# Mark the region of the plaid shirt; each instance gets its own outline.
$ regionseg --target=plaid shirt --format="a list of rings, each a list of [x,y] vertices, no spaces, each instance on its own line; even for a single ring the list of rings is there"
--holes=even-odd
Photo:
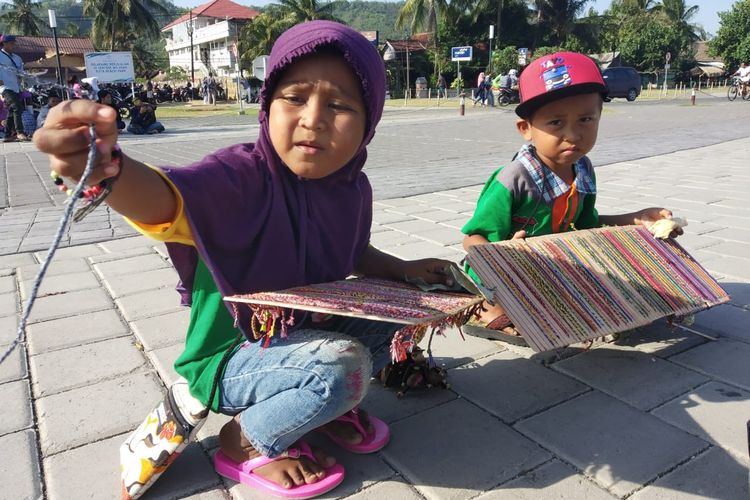
[[[550,169],[543,164],[537,157],[533,145],[526,144],[519,151],[515,159],[521,162],[527,170],[536,184],[546,203],[550,204],[557,198],[570,190],[570,186],[566,183]],[[585,155],[573,165],[575,176],[575,183],[578,192],[586,194],[596,194],[596,186],[594,181],[591,163]]]

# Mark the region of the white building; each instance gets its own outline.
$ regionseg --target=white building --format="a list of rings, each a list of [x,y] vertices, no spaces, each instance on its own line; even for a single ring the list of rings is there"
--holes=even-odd
[[[212,72],[218,76],[227,76],[234,75],[237,61],[236,45],[241,26],[259,14],[256,10],[238,4],[230,0],[213,0],[196,8],[165,26],[161,30],[166,40],[166,47],[171,67],[179,66],[191,73],[191,44],[190,29],[192,25],[192,52],[196,80]]]

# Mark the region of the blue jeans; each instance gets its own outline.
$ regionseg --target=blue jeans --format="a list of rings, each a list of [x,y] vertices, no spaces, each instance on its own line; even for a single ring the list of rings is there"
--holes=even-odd
[[[221,393],[220,412],[230,415],[240,415],[240,423],[243,433],[257,451],[268,457],[278,457],[307,433],[335,419],[359,404],[366,394],[370,377],[390,362],[390,347],[392,336],[402,325],[349,318],[337,318],[333,325],[321,326],[306,324],[290,333],[286,339],[274,337],[269,347],[263,348],[260,343],[245,342],[236,350],[227,363],[220,386]]]

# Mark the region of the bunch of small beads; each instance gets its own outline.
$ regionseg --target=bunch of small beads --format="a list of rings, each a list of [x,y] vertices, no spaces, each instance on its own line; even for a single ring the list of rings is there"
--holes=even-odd
[[[92,198],[101,193],[106,185],[106,181],[103,180],[98,184],[86,189],[80,193],[79,198]],[[51,176],[55,185],[57,186],[60,191],[65,193],[69,196],[72,195],[73,190],[69,189],[60,175],[56,171],[51,171]]]
[[[84,190],[80,193],[79,197],[88,200],[95,199],[106,189],[109,179],[105,179],[100,182],[99,183]],[[53,170],[50,175],[54,183],[60,191],[65,193],[69,196],[71,196],[73,192],[65,183],[63,178],[55,171]],[[121,166],[122,156],[121,150],[119,146],[115,145],[111,153],[112,163],[115,163]]]

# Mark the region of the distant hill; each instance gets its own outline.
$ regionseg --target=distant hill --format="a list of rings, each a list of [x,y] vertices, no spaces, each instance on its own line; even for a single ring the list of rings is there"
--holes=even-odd
[[[395,29],[394,25],[399,11],[404,4],[403,2],[359,1],[344,1],[336,4],[333,10],[335,16],[358,31],[379,31],[379,36],[381,41],[387,38],[404,38],[405,31],[400,32]]]
[[[336,3],[333,11],[335,16],[347,24],[360,31],[378,31],[381,40],[388,38],[404,38],[405,31],[398,32],[394,26],[399,11],[404,2],[366,1],[359,0],[349,1],[344,0]],[[55,9],[58,22],[58,33],[63,36],[74,34],[87,35],[91,28],[91,19],[83,14],[83,4],[76,0],[42,0],[39,5],[40,17],[46,21],[46,9]],[[156,16],[159,23],[162,27],[189,10],[177,7],[169,0],[155,0],[168,10],[169,14]],[[261,11],[267,6],[252,7]],[[0,9],[9,8],[9,4],[3,4]],[[5,27],[0,21],[0,30]],[[201,4],[201,0],[195,1]],[[239,0],[239,3],[247,3]]]

